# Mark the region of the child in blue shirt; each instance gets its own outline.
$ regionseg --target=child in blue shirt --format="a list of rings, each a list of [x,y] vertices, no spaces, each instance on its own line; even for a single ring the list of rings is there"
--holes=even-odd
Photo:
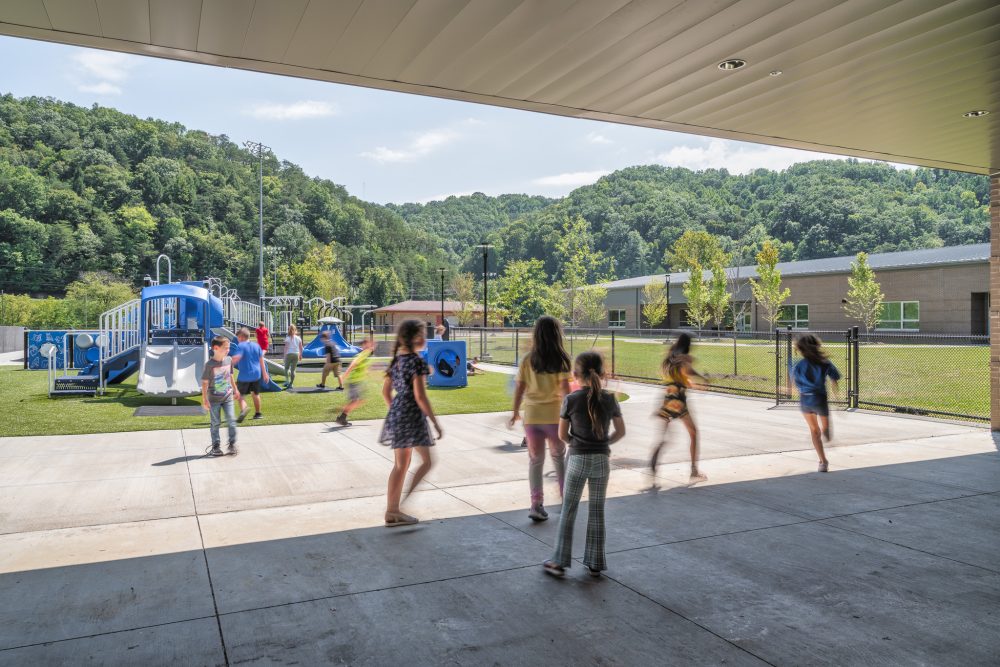
[[[837,382],[841,377],[840,373],[822,349],[822,341],[814,334],[805,334],[797,338],[796,347],[803,358],[792,368],[792,375],[800,396],[800,408],[810,430],[813,445],[819,457],[818,472],[828,472],[828,464],[822,441],[821,432],[828,442],[831,437],[830,430],[828,397],[826,383],[829,378],[835,396],[837,392]]]

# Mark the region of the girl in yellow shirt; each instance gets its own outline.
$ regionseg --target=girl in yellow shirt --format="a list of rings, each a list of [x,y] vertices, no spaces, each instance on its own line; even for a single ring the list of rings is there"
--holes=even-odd
[[[563,397],[569,393],[571,361],[564,348],[561,326],[555,318],[544,316],[537,320],[533,331],[531,351],[519,366],[515,385],[513,409],[510,426],[522,417],[520,408],[524,408],[523,420],[529,453],[530,519],[541,522],[549,518],[545,509],[542,480],[546,442],[556,471],[561,495],[563,490],[565,459],[565,446],[558,433],[559,413]]]

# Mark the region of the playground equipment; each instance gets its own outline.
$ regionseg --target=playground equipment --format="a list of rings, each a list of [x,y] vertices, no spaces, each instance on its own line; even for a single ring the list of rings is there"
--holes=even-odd
[[[467,352],[466,341],[429,340],[423,354],[432,372],[427,382],[430,387],[464,387],[468,385],[467,374]]]
[[[260,320],[270,327],[273,320],[270,312],[259,305],[243,301],[235,290],[227,288],[218,278],[173,283],[170,259],[164,254],[157,258],[155,279],[148,276],[140,297],[110,309],[101,315],[99,330],[92,332],[66,332],[62,349],[68,351],[71,337],[75,354],[60,354],[57,344],[44,349],[49,371],[49,395],[76,393],[103,394],[108,384],[118,384],[138,371],[137,389],[144,394],[173,398],[200,394],[201,374],[208,357],[210,340],[213,335],[225,335],[235,340],[234,331],[245,326],[253,328]],[[280,365],[267,360],[268,374],[284,376],[284,370]],[[161,284],[161,265],[165,260],[167,283]],[[272,381],[268,390],[280,391],[280,387]],[[78,366],[82,350],[84,367]]]
[[[316,337],[303,348],[302,356],[303,361],[321,359],[325,358],[326,353],[322,337],[323,332],[328,332],[330,339],[338,348],[341,358],[351,358],[360,353],[361,349],[348,343],[343,337],[340,326],[344,322],[340,318],[329,316],[319,319],[320,327]]]

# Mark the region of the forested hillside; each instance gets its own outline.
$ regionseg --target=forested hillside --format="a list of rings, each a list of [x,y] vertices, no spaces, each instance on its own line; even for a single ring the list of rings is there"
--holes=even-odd
[[[721,169],[695,172],[682,168],[639,166],[617,171],[547,207],[532,211],[490,233],[500,269],[511,261],[532,258],[543,260],[548,275],[559,275],[558,241],[566,220],[580,217],[588,223],[594,249],[603,255],[606,264],[594,268],[594,274],[609,273],[625,278],[663,270],[665,253],[686,229],[703,229],[728,241],[728,252],[750,264],[764,239],[776,240],[782,261],[983,242],[989,240],[988,183],[987,177],[933,169],[897,169],[887,164],[838,159],[797,164],[780,173],[762,169],[746,175],[732,175]],[[435,231],[443,235],[465,234],[473,212],[486,209],[490,198],[478,195],[418,206],[396,207],[408,220],[417,221],[433,210],[436,217],[446,209],[450,215],[435,222]],[[466,268],[478,266],[472,257]]]
[[[559,200],[517,194],[494,197],[478,194],[424,204],[378,205],[359,200],[329,180],[309,177],[298,167],[267,152],[264,157],[264,231],[268,293],[277,274],[277,292],[349,296],[356,302],[383,304],[410,295],[431,299],[438,291],[437,267],[478,272],[482,266],[473,246],[485,239],[496,245],[491,271],[566,283],[566,263],[577,257],[572,282],[659,272],[669,263],[664,254],[686,229],[702,229],[722,237],[736,261],[750,262],[764,240],[774,240],[785,260],[984,242],[989,237],[987,177],[930,169],[907,170],[852,160],[813,161],[775,172],[762,169],[746,175],[642,165],[618,171]],[[137,286],[162,250],[173,258],[175,277],[221,276],[247,296],[257,293],[257,158],[228,139],[160,120],[141,119],[104,107],[86,108],[43,98],[19,98],[0,96],[0,290],[57,294],[86,271],[106,271]]]
[[[44,98],[16,99],[9,95],[0,97],[0,288],[8,291],[59,292],[84,271],[104,270],[138,285],[161,251],[172,257],[175,277],[221,276],[247,296],[256,294],[258,245],[258,167],[256,157],[228,139],[160,120],[144,120],[104,107],[85,108]],[[430,293],[437,278],[429,267],[446,266],[446,255],[436,237],[412,227],[388,208],[360,201],[329,180],[308,177],[298,166],[264,153],[264,230],[268,292],[277,266],[279,290],[339,290],[354,286],[357,299],[397,298],[410,289]]]

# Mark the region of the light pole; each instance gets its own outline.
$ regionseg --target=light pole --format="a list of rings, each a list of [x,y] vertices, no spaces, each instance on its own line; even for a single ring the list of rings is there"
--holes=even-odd
[[[265,297],[264,268],[263,233],[263,151],[272,149],[258,142],[246,141],[243,144],[246,149],[252,153],[256,151],[258,157],[259,167],[259,287],[258,294],[260,301]]]
[[[441,311],[441,320],[440,324],[444,326],[445,315],[444,298],[444,281],[446,269],[444,268],[438,268],[437,271],[439,272],[440,280],[440,289]]]
[[[488,358],[486,343],[486,329],[488,325],[488,253],[489,249],[495,246],[484,242],[475,246],[483,251],[483,283],[484,287],[483,300],[483,326],[481,334],[481,352],[480,357],[485,360]]]

